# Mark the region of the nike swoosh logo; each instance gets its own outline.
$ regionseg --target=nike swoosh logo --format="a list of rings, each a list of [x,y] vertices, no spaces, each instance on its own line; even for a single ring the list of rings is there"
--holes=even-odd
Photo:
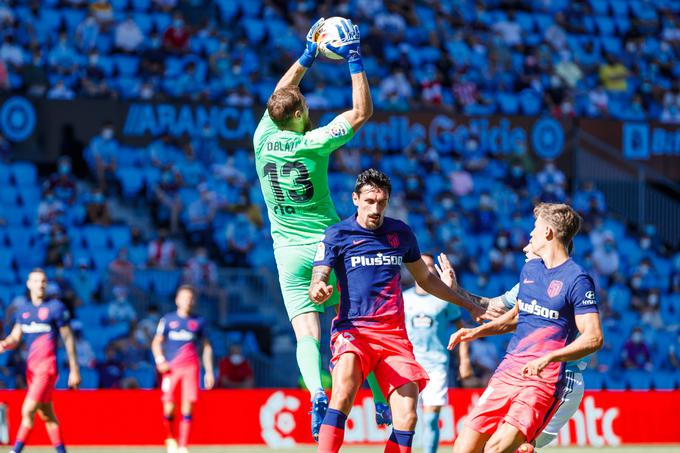
[[[535,282],[533,280],[529,280],[525,278],[523,282],[525,284],[531,284]]]
[[[364,242],[366,242],[365,238],[364,240],[357,240],[353,241],[353,245],[358,245]]]

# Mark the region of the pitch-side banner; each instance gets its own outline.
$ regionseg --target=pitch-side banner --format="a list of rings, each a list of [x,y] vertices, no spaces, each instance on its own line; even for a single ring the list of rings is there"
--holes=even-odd
[[[306,392],[291,390],[216,390],[201,393],[194,416],[191,438],[192,444],[258,444],[278,448],[310,443],[309,398]],[[581,408],[559,435],[557,443],[563,446],[614,446],[630,444],[680,443],[680,391],[670,392],[586,392]],[[161,445],[164,439],[160,395],[157,391],[130,390],[126,391],[104,390],[100,391],[56,391],[54,397],[56,410],[63,427],[65,441],[71,445]],[[347,444],[383,444],[389,434],[388,430],[376,428],[372,398],[369,392],[363,391],[357,398],[348,420],[345,438]],[[482,390],[456,390],[449,392],[450,404],[443,409],[441,420],[441,442],[451,443],[463,425],[467,412],[476,404]],[[7,405],[10,440],[13,440],[20,422],[20,409],[25,391],[1,391],[0,402]],[[48,440],[41,422],[36,420],[36,428],[30,440],[32,444],[48,445]]]

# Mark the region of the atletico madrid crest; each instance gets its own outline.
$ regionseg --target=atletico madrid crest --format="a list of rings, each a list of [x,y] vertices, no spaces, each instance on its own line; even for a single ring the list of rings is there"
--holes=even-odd
[[[188,329],[191,331],[196,331],[198,328],[198,322],[195,320],[189,320],[187,323]]]
[[[552,280],[549,285],[547,291],[548,297],[552,298],[556,296],[560,293],[563,286],[563,282],[559,280]]]
[[[46,320],[48,318],[49,314],[49,308],[45,307],[43,307],[38,310],[38,318],[42,321]]]
[[[390,233],[386,235],[389,245],[393,248],[398,248],[400,244],[399,237],[397,233]]]

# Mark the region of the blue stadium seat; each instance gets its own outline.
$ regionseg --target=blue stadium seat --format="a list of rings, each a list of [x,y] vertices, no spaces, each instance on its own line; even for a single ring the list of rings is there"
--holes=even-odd
[[[120,75],[128,77],[136,75],[138,73],[139,65],[139,58],[135,56],[127,55],[118,55],[114,57],[113,56],[116,67],[119,71]]]
[[[126,247],[130,244],[130,240],[131,236],[129,227],[126,225],[113,225],[107,228],[108,238],[109,242],[114,245],[113,246],[116,251],[122,247]]]
[[[241,22],[243,26],[246,36],[248,40],[251,44],[256,44],[262,41],[265,35],[266,28],[261,20],[255,19],[245,19]]]
[[[86,390],[91,390],[99,388],[99,376],[96,370],[89,368],[81,367],[80,369],[82,382],[81,383],[80,388]]]
[[[132,14],[133,19],[140,29],[145,36],[147,36],[150,34],[153,27],[154,26],[153,21],[150,15],[142,12],[136,12]]]
[[[16,185],[20,187],[32,186],[36,186],[37,176],[37,172],[36,168],[34,164],[29,162],[17,162],[11,165],[11,178]]]
[[[627,383],[622,373],[613,373],[609,372],[605,377],[605,386],[607,390],[626,390]]]
[[[85,10],[73,9],[69,8],[61,9],[62,16],[69,30],[74,31],[81,22],[85,19],[86,15]]]
[[[149,366],[141,367],[137,369],[127,369],[124,374],[125,377],[130,377],[134,378],[139,384],[140,388],[145,389],[152,389],[155,387],[156,377],[156,373],[155,369]]]
[[[85,243],[90,250],[94,251],[98,251],[109,247],[108,243],[108,239],[105,228],[97,225],[88,225],[82,228],[83,236]]]
[[[152,16],[153,21],[159,33],[164,33],[166,29],[170,26],[172,22],[172,18],[170,14],[166,13],[161,13],[155,12]]]
[[[4,247],[0,247],[0,269],[4,271],[13,267],[14,259],[14,254],[12,250]]]
[[[124,196],[129,199],[134,197],[139,194],[145,183],[144,170],[135,168],[119,168],[116,172],[117,178],[121,185],[122,191]]]
[[[506,93],[500,92],[497,97],[501,111],[505,114],[516,114],[519,109],[519,102],[517,96],[513,93]]]
[[[519,96],[519,100],[522,111],[526,115],[535,116],[541,111],[542,101],[539,95],[534,90],[526,89],[521,92]]]
[[[608,6],[607,0],[590,0],[590,4],[593,10],[593,11],[596,15],[605,16],[609,15]]]
[[[114,11],[119,12],[125,11],[128,9],[129,5],[129,0],[111,0],[110,3]]]
[[[608,17],[596,17],[595,20],[601,35],[614,35],[615,33],[614,21]]]
[[[604,385],[604,379],[603,374],[593,370],[585,370],[583,373],[584,382],[587,390],[601,390]]]
[[[632,390],[641,390],[648,391],[652,386],[652,373],[644,371],[633,370],[626,372],[626,378],[631,389]]]
[[[151,6],[152,0],[131,0],[132,8],[137,11],[148,11]]]
[[[652,383],[655,390],[673,390],[677,388],[679,380],[676,372],[659,371],[655,371],[652,376]]]

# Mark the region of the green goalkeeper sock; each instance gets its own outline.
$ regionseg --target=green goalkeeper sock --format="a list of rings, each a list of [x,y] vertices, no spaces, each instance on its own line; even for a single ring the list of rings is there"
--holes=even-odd
[[[374,403],[381,403],[386,404],[387,402],[385,396],[384,396],[375,376],[372,371],[367,377],[367,382],[370,388],[373,395]]]
[[[297,341],[296,356],[299,368],[305,385],[313,397],[316,392],[322,388],[321,377],[321,363],[320,342],[313,337],[309,336],[304,336]]]

